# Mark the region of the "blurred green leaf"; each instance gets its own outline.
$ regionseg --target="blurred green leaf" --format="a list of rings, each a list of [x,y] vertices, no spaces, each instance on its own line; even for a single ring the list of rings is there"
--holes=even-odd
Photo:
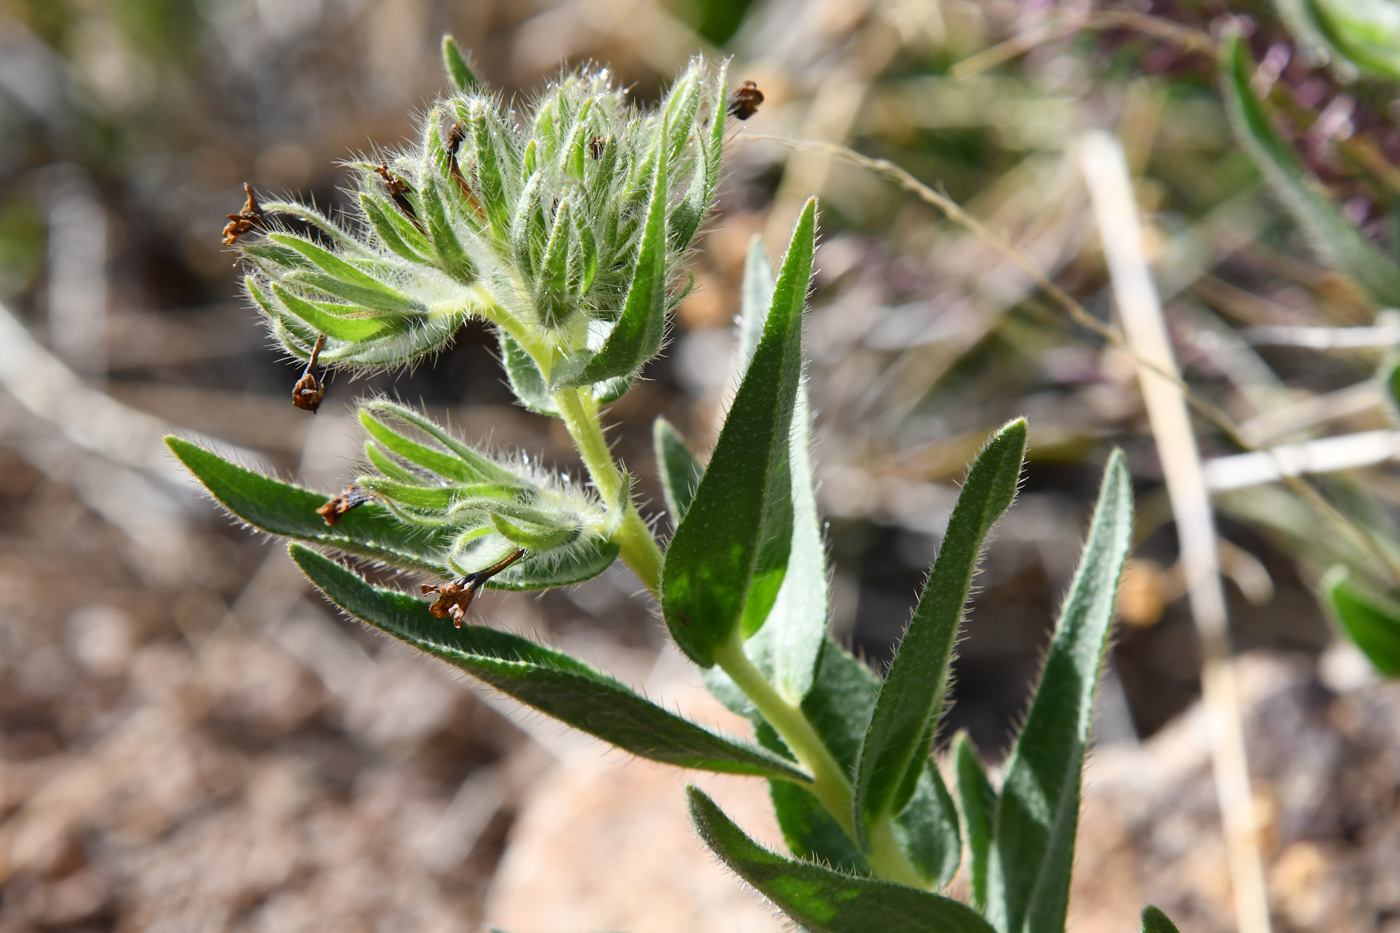
[[[1319,585],[1321,600],[1341,627],[1381,673],[1390,677],[1400,676],[1400,604],[1353,581],[1346,567],[1338,565],[1325,574]]]
[[[1303,5],[1317,31],[1323,36],[1331,49],[1364,72],[1393,81],[1400,81],[1400,4],[1392,0],[1296,0]]]
[[[750,239],[741,286],[741,310],[738,323],[739,333],[736,353],[740,372],[746,372],[764,331],[775,286],[773,271],[769,263],[765,244],[760,236],[755,235]]]
[[[1141,912],[1141,933],[1179,933],[1178,927],[1158,908],[1150,905]]]
[[[1042,933],[1063,933],[1079,812],[1082,765],[1092,717],[1093,699],[1112,621],[1119,579],[1132,535],[1132,482],[1122,451],[1115,451],[1108,463],[1094,517],[1070,591],[1060,615],[1027,721],[1013,748],[996,813],[988,886],[988,916],[998,929]]]
[[[973,906],[980,910],[986,910],[988,862],[993,820],[997,805],[997,794],[983,770],[976,748],[964,732],[959,732],[953,742],[953,754],[957,777],[957,792],[962,821],[968,844],[969,866],[969,881]]]
[[[310,549],[293,543],[288,550],[302,571],[335,604],[357,618],[472,675],[511,696],[563,722],[642,757],[684,768],[805,780],[798,768],[755,746],[717,735],[648,701],[623,684],[569,656],[508,633],[482,626],[466,625],[458,629],[429,615],[427,603],[401,592],[372,586],[348,569]]]
[[[687,789],[692,820],[705,842],[734,871],[805,929],[817,933],[990,933],[994,929],[972,909],[953,899],[893,883],[843,874],[817,864],[791,860],[759,846],[740,829],[703,792],[692,786]]]
[[[884,681],[863,742],[854,790],[854,803],[858,833],[886,813],[902,811],[914,786],[908,775],[918,778],[927,761],[932,734],[942,713],[953,649],[983,543],[992,526],[1015,498],[1026,446],[1027,426],[1024,418],[1007,424],[996,433],[975,459],[953,511],[937,560]]]
[[[485,91],[484,87],[453,37],[449,34],[444,34],[442,41],[442,55],[446,72],[455,90],[460,93],[479,93]]]
[[[0,299],[8,298],[20,292],[29,285],[44,267],[47,233],[45,217],[27,197],[18,192],[0,202]]]
[[[654,448],[664,495],[673,525],[678,527],[687,512],[705,469],[677,431],[663,416],[655,420],[653,432]]]
[[[1386,404],[1386,409],[1393,422],[1400,424],[1400,355],[1393,355],[1384,361],[1378,371],[1378,377],[1381,383],[1382,394]]]
[[[1317,249],[1335,269],[1355,280],[1381,305],[1400,305],[1400,268],[1346,221],[1329,193],[1316,178],[1307,173],[1294,152],[1282,140],[1249,83],[1253,64],[1243,40],[1235,33],[1225,39],[1221,78],[1227,106],[1237,138]]]
[[[791,481],[789,459],[791,422],[802,368],[801,345],[802,318],[815,244],[815,200],[807,203],[792,236],[762,337],[740,386],[695,497],[665,556],[662,603],[667,624],[678,645],[694,661],[707,669],[715,663],[715,652],[748,619],[763,620],[776,597],[787,565],[792,529]]]

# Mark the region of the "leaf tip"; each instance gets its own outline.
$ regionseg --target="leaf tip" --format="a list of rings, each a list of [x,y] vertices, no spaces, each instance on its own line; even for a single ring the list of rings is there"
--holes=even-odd
[[[993,441],[999,441],[1017,446],[1023,451],[1026,447],[1028,435],[1028,419],[1023,416],[1006,423],[993,434]]]
[[[1131,477],[1125,453],[1121,448],[1114,448],[1110,455],[1106,468],[1105,475],[1120,483],[1130,483]]]
[[[1149,905],[1143,909],[1141,916],[1141,933],[1179,933],[1177,926],[1173,923],[1161,909],[1153,905]]]
[[[713,800],[702,790],[694,784],[687,784],[685,788],[688,810],[693,824],[697,832],[708,842],[713,832],[713,814],[717,809]]]

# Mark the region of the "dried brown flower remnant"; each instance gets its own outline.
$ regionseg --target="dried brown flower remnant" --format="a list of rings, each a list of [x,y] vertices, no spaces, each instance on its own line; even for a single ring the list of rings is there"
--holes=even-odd
[[[244,187],[246,198],[245,204],[238,213],[226,215],[229,221],[222,230],[222,245],[227,246],[234,245],[238,238],[264,223],[265,215],[256,200],[254,192],[249,183],[245,182]]]
[[[450,173],[460,192],[470,205],[481,221],[486,222],[487,216],[483,206],[462,172],[457,156],[457,150],[465,139],[466,127],[460,121],[453,124],[449,131],[446,145],[450,161]],[[475,177],[475,162],[470,168]]]
[[[607,140],[602,136],[593,136],[589,143],[589,149],[591,157],[596,161],[601,159],[605,151]]]
[[[406,195],[410,189],[408,183],[398,176],[390,172],[386,162],[382,161],[374,170],[384,180],[391,198],[405,216],[422,229],[412,203]]]
[[[354,485],[347,487],[339,494],[329,500],[315,511],[322,517],[327,525],[333,527],[339,524],[341,517],[348,512],[370,500],[373,496],[366,490]]]
[[[313,371],[326,339],[324,335],[319,335],[303,374],[293,387],[292,402],[295,407],[315,413],[325,396],[325,388],[317,379]]]
[[[442,585],[422,584],[420,588],[423,594],[436,593],[438,598],[428,611],[433,617],[441,619],[452,618],[454,627],[461,628],[464,623],[467,611],[481,586],[492,577],[504,570],[523,557],[526,552],[522,549],[516,549],[501,560],[487,568],[467,575],[454,582]]]
[[[732,95],[729,102],[728,113],[739,120],[747,120],[757,112],[759,106],[764,100],[764,94],[752,80],[744,82]]]

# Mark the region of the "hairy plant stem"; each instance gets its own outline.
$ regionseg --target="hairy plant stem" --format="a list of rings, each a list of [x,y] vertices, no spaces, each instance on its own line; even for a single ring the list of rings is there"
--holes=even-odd
[[[590,394],[580,389],[563,389],[553,394],[553,399],[598,492],[609,508],[613,508],[624,491],[624,479],[613,459],[602,430],[598,405]],[[628,496],[622,522],[616,537],[623,560],[653,595],[659,600],[662,554],[650,528]],[[533,360],[547,383],[554,361],[555,353],[550,347],[536,340],[520,322],[488,297],[484,302],[483,315],[512,336]]]
[[[732,637],[716,656],[719,665],[746,695],[815,779],[807,787],[852,839],[856,839],[851,780],[799,707],[786,701],[743,652],[741,632],[736,628]],[[625,478],[613,458],[602,429],[599,406],[589,392],[575,388],[559,390],[552,397],[599,494],[611,506],[624,495]],[[622,559],[659,600],[663,555],[653,533],[628,496],[623,520],[617,535]],[[891,816],[885,815],[868,827],[868,858],[877,876],[915,887],[925,886],[895,840]],[[532,341],[522,328],[511,331],[548,378],[550,354]]]
[[[580,389],[563,389],[553,395],[553,399],[598,492],[610,508],[625,492],[625,481],[614,460],[603,434],[597,401]],[[621,557],[653,595],[659,599],[662,562],[662,554],[650,529],[629,497],[624,507],[626,511],[616,538],[621,548]]]
[[[487,289],[479,285],[473,287],[471,307],[492,323],[514,338],[526,351],[541,369],[542,374],[548,380],[550,356],[545,348],[534,340],[529,332],[515,316],[508,312],[492,297]]]
[[[751,701],[801,763],[814,777],[813,783],[805,786],[821,803],[852,839],[856,838],[853,817],[852,785],[848,776],[800,708],[784,699],[743,651],[741,635],[737,628],[732,637],[716,654],[717,663]],[[888,817],[883,817],[870,828],[868,858],[877,876],[915,887],[925,887],[894,839],[892,825]]]

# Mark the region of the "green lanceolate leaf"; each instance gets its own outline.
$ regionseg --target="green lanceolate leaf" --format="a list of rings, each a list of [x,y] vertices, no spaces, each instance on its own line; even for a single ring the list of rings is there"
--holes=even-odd
[[[993,820],[997,804],[997,795],[982,767],[976,748],[965,733],[961,732],[953,740],[953,755],[957,778],[957,797],[967,841],[969,864],[969,880],[973,905],[980,911],[986,911],[988,864]]]
[[[791,860],[758,845],[739,828],[699,788],[687,788],[692,822],[708,846],[733,870],[806,930],[822,933],[992,933],[992,927],[972,909],[950,898],[884,881],[847,875],[816,864]]]
[[[704,668],[714,665],[716,650],[728,641],[747,618],[763,620],[777,595],[786,567],[792,528],[791,476],[789,463],[790,431],[802,367],[801,346],[802,313],[811,272],[815,235],[815,201],[809,201],[794,231],[772,301],[764,333],[738,391],[697,492],[665,555],[662,604],[667,625],[681,650]]]
[[[568,288],[570,225],[570,202],[565,198],[559,204],[547,243],[536,274],[537,290],[536,297],[542,318],[550,327],[557,327],[574,307],[569,301]]]
[[[695,171],[685,198],[673,211],[670,229],[671,245],[673,249],[682,250],[688,245],[711,206],[718,183],[724,136],[727,96],[727,64],[722,64],[715,80],[709,104],[708,123],[701,128],[707,135],[697,135]]]
[[[1025,450],[1027,431],[1024,419],[1011,422],[995,434],[974,462],[951,517],[935,566],[889,669],[864,738],[853,794],[857,831],[885,814],[901,812],[913,788],[913,783],[925,766],[932,734],[941,715],[953,650],[980,551],[990,528],[1014,500]]]
[[[167,446],[225,508],[239,518],[262,531],[336,548],[348,553],[375,559],[401,568],[449,575],[442,556],[448,543],[439,530],[405,526],[378,504],[370,501],[342,515],[337,525],[329,526],[317,511],[330,497],[286,483],[230,463],[214,453],[179,437],[166,437]]]
[[[500,514],[493,512],[490,516],[490,521],[497,532],[503,537],[517,546],[529,550],[548,550],[562,546],[577,537],[578,529],[570,527],[562,528],[539,524],[515,522]]]
[[[1179,933],[1177,926],[1168,918],[1166,914],[1157,907],[1148,905],[1141,913],[1141,933]]]
[[[581,373],[567,382],[568,387],[586,385],[633,374],[660,351],[665,332],[667,299],[666,262],[666,222],[669,169],[666,146],[660,145],[646,218],[632,279],[621,315],[601,347],[582,369]]]
[[[442,42],[442,54],[446,71],[454,89],[460,93],[479,93],[485,88],[475,74],[468,61],[451,35],[444,35]]]
[[[358,198],[377,235],[386,247],[402,258],[415,263],[429,263],[433,254],[432,246],[426,237],[394,208],[381,198],[362,191]]]
[[[1337,566],[1328,571],[1319,584],[1322,601],[1340,626],[1382,674],[1391,677],[1400,676],[1400,606],[1388,598],[1354,582],[1344,566]]]
[[[475,281],[475,268],[456,234],[448,216],[441,182],[431,176],[431,172],[425,172],[425,177],[421,190],[421,198],[428,236],[439,267],[447,274],[460,282],[469,283]]]
[[[816,505],[810,446],[810,405],[806,382],[799,384],[790,429],[789,459],[793,516],[790,553],[781,586],[761,630],[744,646],[748,654],[789,703],[799,703],[809,690],[828,629],[828,582],[825,546]],[[764,326],[774,290],[774,279],[761,238],[753,237],[744,274],[740,326],[740,359],[746,371]]]
[[[481,483],[453,486],[426,485],[421,482],[405,482],[379,477],[366,477],[359,481],[360,485],[386,498],[395,500],[405,505],[424,509],[443,510],[450,508],[454,502],[479,499],[505,499],[517,491],[518,487]]]
[[[575,257],[573,264],[575,279],[574,294],[581,296],[586,295],[593,285],[599,270],[599,257],[596,239],[589,221],[578,213],[574,215],[574,229]]]
[[[482,100],[471,101],[468,115],[475,165],[475,177],[481,203],[486,211],[492,233],[502,244],[508,239],[512,213],[504,181],[506,166],[502,166],[498,136],[505,132],[504,128],[494,124],[495,115]]]
[[[294,217],[314,228],[337,245],[363,258],[372,257],[374,253],[347,232],[336,222],[312,206],[278,199],[266,199],[261,205],[264,212],[270,214],[279,214]]]
[[[538,710],[641,757],[683,767],[720,772],[806,779],[796,767],[757,747],[715,734],[650,702],[621,683],[571,657],[516,636],[482,626],[466,625],[459,629],[430,615],[427,603],[401,592],[372,586],[350,570],[308,548],[293,544],[289,552],[302,571],[331,601],[355,617],[461,669]]]
[[[861,741],[878,693],[879,680],[870,669],[828,638],[823,647],[814,681],[801,704],[802,711],[848,776],[854,774]],[[956,871],[961,856],[956,809],[938,771],[931,760],[920,778],[913,800],[895,820],[894,838],[916,869],[930,883],[940,887],[948,883]],[[770,790],[784,838],[796,856],[826,864],[849,873],[870,874],[869,863],[851,838],[808,790],[786,782],[770,782]],[[768,726],[761,724],[756,732],[762,745],[779,752],[784,746]]]
[[[425,312],[423,307],[403,296],[389,297],[381,290],[364,288],[360,283],[346,281],[325,273],[306,270],[295,270],[288,273],[281,279],[282,283],[316,291],[324,295],[350,304],[344,311],[367,317],[376,317],[400,324],[421,318]]]
[[[923,880],[932,886],[941,888],[950,882],[961,861],[962,847],[957,808],[932,758],[925,757],[922,771],[914,782],[909,801],[894,820],[893,835],[898,845]]]
[[[416,427],[440,443],[459,459],[455,469],[462,471],[460,477],[466,482],[480,482],[519,485],[519,478],[510,471],[477,452],[447,431],[413,409],[382,398],[365,401],[362,411],[385,413],[403,422]]]
[[[486,588],[518,591],[543,589],[566,586],[594,578],[609,568],[615,562],[621,547],[614,541],[594,540],[586,544],[569,548],[560,553],[541,555],[529,553],[522,559],[486,582]],[[478,569],[485,564],[477,560],[470,569]]]
[[[1318,181],[1304,170],[1295,153],[1284,144],[1250,85],[1251,59],[1242,39],[1236,33],[1227,38],[1222,63],[1225,98],[1237,137],[1293,216],[1311,238],[1316,248],[1337,270],[1357,281],[1380,304],[1400,305],[1400,268],[1345,220],[1335,202]]]
[[[703,466],[673,426],[663,417],[658,417],[654,424],[653,435],[655,454],[664,495],[673,526],[678,526],[688,510],[704,471]]]
[[[1025,725],[1013,749],[995,816],[988,887],[988,916],[999,930],[1032,933],[1060,933],[1064,928],[1079,809],[1082,765],[1091,722],[1093,698],[1112,620],[1117,589],[1132,530],[1131,478],[1120,450],[1111,456],[1080,564],[1062,610]]]
[[[382,448],[372,440],[367,440],[364,447],[366,457],[374,468],[386,476],[406,484],[429,485],[429,480],[402,467],[384,452]]]
[[[359,317],[350,317],[328,311],[321,305],[301,299],[274,282],[270,288],[282,306],[294,316],[330,338],[348,343],[360,343],[389,331],[392,325],[383,318]],[[345,306],[345,312],[355,311],[351,306]]]
[[[375,311],[390,313],[416,313],[422,309],[405,295],[375,279],[334,254],[298,237],[287,234],[272,233],[267,236],[272,241],[296,251],[308,259],[323,271],[324,275],[317,276],[309,273],[294,273],[322,290]]]
[[[559,412],[538,367],[523,346],[506,332],[502,331],[498,334],[501,362],[512,390],[518,401],[527,409],[543,415],[557,416]]]
[[[370,408],[361,408],[359,419],[362,425],[372,438],[397,455],[446,479],[469,483],[478,481],[482,478],[467,465],[451,455],[416,442],[396,431],[376,416]]]

